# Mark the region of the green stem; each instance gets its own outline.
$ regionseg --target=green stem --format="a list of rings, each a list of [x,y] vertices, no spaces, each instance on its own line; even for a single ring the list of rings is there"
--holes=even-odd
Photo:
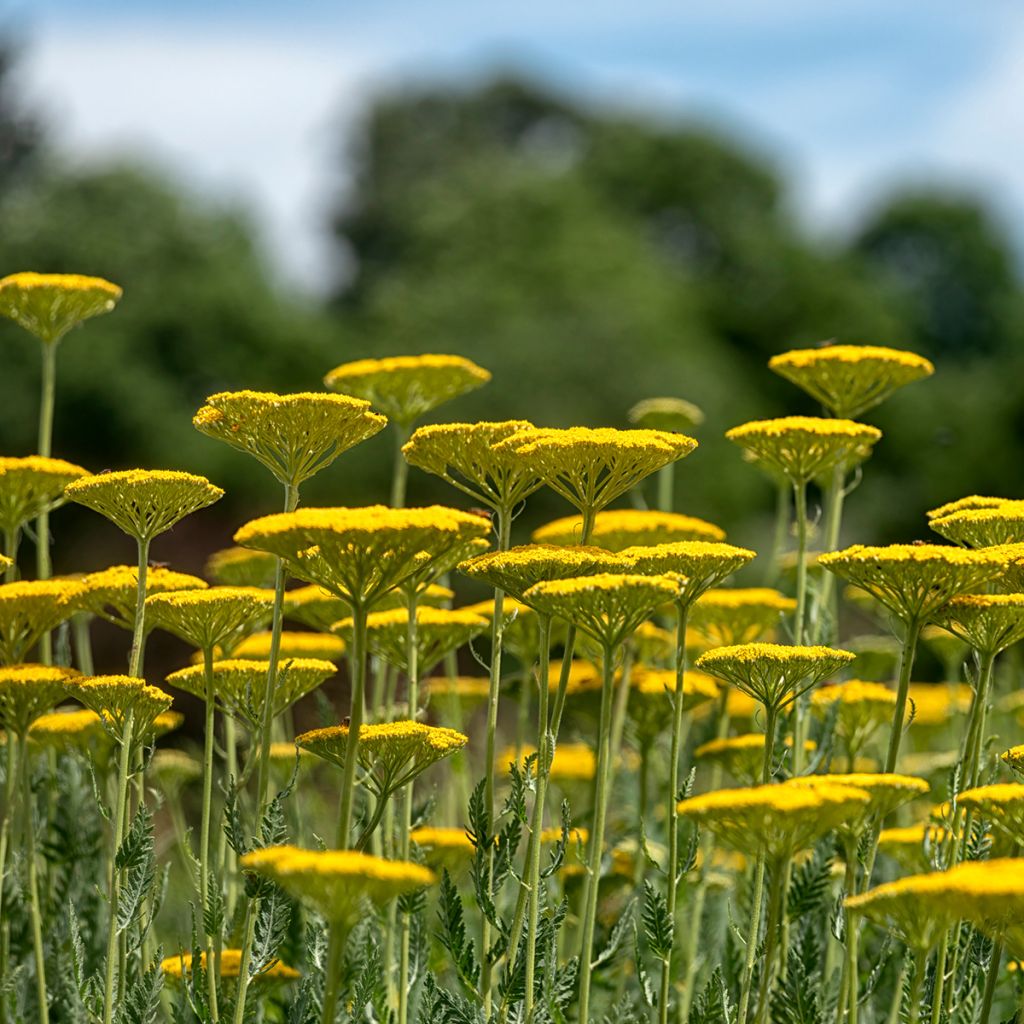
[[[915,956],[915,970],[909,994],[910,1005],[908,1009],[909,1015],[908,1020],[910,1024],[919,1024],[922,988],[925,978],[927,959],[927,951],[918,951]]]
[[[764,889],[764,881],[766,861],[763,849],[756,858],[753,897],[751,907],[751,915],[746,942],[746,953],[741,985],[741,992],[736,1024],[748,1024],[750,999],[754,968],[760,932],[761,915]]]
[[[23,734],[19,739],[19,759],[23,789],[22,793],[25,830],[25,856],[26,860],[34,957],[35,963],[37,1004],[40,1024],[48,1024],[49,1016],[42,931],[42,919],[39,894],[37,856],[37,844],[31,778],[31,766],[27,752],[27,738]],[[13,742],[13,737],[9,736],[7,742]]]
[[[758,1009],[758,1024],[768,1024],[771,993],[775,974],[775,964],[785,896],[784,878],[789,874],[781,863],[773,866],[769,891],[765,938],[765,952],[763,960],[760,982]]]
[[[78,613],[72,619],[72,626],[74,641],[75,655],[79,670],[84,676],[90,676],[95,673],[91,640],[90,627],[91,616],[86,613]]]
[[[336,841],[336,849],[346,849],[350,846],[355,792],[355,779],[359,738],[363,723],[365,711],[366,654],[367,610],[361,601],[352,604],[353,636],[350,662],[352,682],[351,704],[343,776]]]
[[[824,572],[820,581],[811,627],[812,643],[832,643],[837,637],[837,617],[835,575],[829,572]],[[843,508],[846,494],[845,485],[845,468],[842,464],[835,466],[826,495],[825,509],[824,535],[821,550],[829,553],[838,548]],[[822,626],[826,620],[832,624],[829,635],[825,636]]]
[[[631,689],[632,672],[634,659],[632,645],[630,644],[625,647],[618,688],[616,692],[611,731],[611,767],[613,778],[619,764]]]
[[[797,607],[795,613],[793,636],[795,645],[803,644],[806,630],[807,596],[807,489],[806,482],[794,484],[794,494],[797,532],[796,593]]]
[[[911,620],[907,625],[901,655],[896,704],[884,772],[891,773],[895,771],[904,729],[904,721],[909,684],[921,626],[917,620]]]
[[[205,685],[203,788],[200,842],[200,898],[204,922],[207,978],[209,1003],[213,1020],[218,1020],[217,999],[217,988],[216,937],[205,929],[205,924],[210,908],[210,839],[214,767],[215,727],[215,702],[212,646],[203,649]]]
[[[390,499],[390,503],[393,508],[403,508],[405,504],[408,472],[408,465],[402,452],[403,447],[410,437],[411,429],[408,425],[401,425],[393,421],[392,430],[395,446]]]
[[[133,625],[133,632],[129,663],[129,676],[140,677],[143,670],[145,635],[145,608],[150,540],[141,538],[137,542],[138,559],[136,604]]]
[[[846,957],[843,969],[847,976],[849,1008],[848,1024],[857,1024],[859,1009],[859,929],[857,917],[847,909],[846,914]],[[846,874],[848,895],[853,895],[856,890],[856,844],[848,843],[846,852],[847,864]]]
[[[340,923],[334,922],[330,927],[327,962],[325,970],[325,980],[321,1024],[334,1024],[343,976],[343,961],[347,930]]]
[[[666,465],[658,471],[657,478],[658,509],[663,512],[672,512],[674,503],[674,480],[675,462]]]
[[[978,682],[971,708],[963,758],[963,777],[965,781],[964,789],[972,788],[978,785],[981,763],[981,756],[985,743],[984,730],[995,657],[994,653],[979,654]]]
[[[45,457],[51,457],[56,381],[57,342],[44,343],[42,355],[41,395],[38,438],[38,455]],[[45,506],[36,518],[37,578],[41,580],[49,579],[52,571],[50,551],[49,509]],[[50,664],[52,659],[51,635],[48,631],[40,640],[40,659],[45,664]]]
[[[17,554],[21,532],[19,528],[15,527],[4,530],[4,554],[11,560],[11,564],[6,569],[4,573],[4,582],[7,583],[15,582],[17,575]]]
[[[1003,946],[1001,942],[994,944],[992,951],[989,965],[986,974],[986,980],[979,1020],[981,1024],[987,1024],[991,1017],[991,1012],[994,995],[1000,974],[1003,950]]]
[[[764,585],[775,585],[781,574],[781,568],[782,558],[786,547],[789,523],[789,497],[791,488],[787,482],[781,480],[776,489],[776,496],[772,545],[770,558],[766,561]]]
[[[936,963],[934,978],[934,989],[932,997],[932,1003],[931,1024],[938,1024],[941,1014],[943,1003],[943,993],[945,982],[949,940],[949,931],[947,931],[940,948]]]
[[[900,969],[896,981],[895,987],[893,991],[894,995],[889,1016],[887,1020],[887,1024],[899,1024],[902,999],[903,987],[906,975],[907,965],[907,958],[904,956],[901,960]],[[987,1024],[987,1017],[981,1017],[981,1024]]]

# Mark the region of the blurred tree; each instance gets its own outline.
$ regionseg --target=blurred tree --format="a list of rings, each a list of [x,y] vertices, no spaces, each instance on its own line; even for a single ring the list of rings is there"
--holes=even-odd
[[[33,114],[26,109],[15,81],[18,51],[11,41],[0,39],[0,193],[4,192],[31,167],[38,153],[43,135],[41,125]]]

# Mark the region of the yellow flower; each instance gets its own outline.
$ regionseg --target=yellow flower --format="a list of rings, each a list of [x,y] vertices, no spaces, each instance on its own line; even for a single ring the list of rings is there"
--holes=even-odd
[[[79,582],[81,590],[77,603],[83,609],[127,630],[133,630],[138,586],[138,570],[136,566],[121,565],[85,575]],[[193,589],[199,590],[206,589],[208,584],[200,578],[159,567],[150,567],[146,575],[146,594]],[[154,624],[150,621],[145,623],[148,632]]]
[[[161,970],[167,977],[179,979],[191,973],[193,959],[191,953],[183,952],[175,956],[164,958],[160,965]],[[221,978],[237,978],[240,974],[242,953],[241,949],[223,949],[216,961]],[[253,980],[293,980],[301,977],[299,972],[277,960],[273,960],[256,975]],[[200,956],[201,967],[206,970],[206,951],[201,951]]]
[[[202,763],[184,751],[172,748],[157,750],[153,757],[149,770],[149,774],[166,794],[173,797],[177,795],[183,787],[202,778]]]
[[[549,773],[550,779],[556,782],[567,783],[586,782],[593,779],[596,771],[596,756],[593,749],[585,743],[560,743],[556,745]],[[510,765],[517,763],[517,751],[512,746],[497,754],[495,765],[500,771],[507,771]],[[529,756],[536,754],[534,747],[526,746],[519,751],[519,764],[521,769]]]
[[[432,354],[360,360],[340,365],[329,372],[324,379],[325,385],[332,390],[366,400],[400,426],[406,428],[423,415],[440,405],[488,383],[491,373],[469,360],[458,356]]]
[[[65,490],[66,497],[103,515],[127,534],[141,542],[147,542],[172,527],[187,515],[213,504],[225,493],[203,477],[183,472],[136,469],[92,475],[69,483]]]
[[[279,845],[254,851],[240,858],[240,867],[245,871],[253,871],[267,876],[293,896],[334,923],[353,924],[359,915],[362,898],[381,905],[400,895],[434,884],[437,876],[421,865],[400,861],[391,861],[354,851],[314,851]]]
[[[268,587],[273,585],[275,577],[276,563],[274,556],[261,552],[238,547],[231,547],[214,552],[208,559],[205,566],[205,574],[215,582],[223,585]]]
[[[137,742],[150,731],[159,715],[168,710],[172,702],[171,696],[158,688],[147,684],[143,679],[120,675],[99,676],[74,678],[66,682],[66,688],[69,695],[97,714],[111,726],[116,739],[120,740],[129,716],[133,719],[130,742]]]
[[[62,752],[92,752],[97,765],[104,765],[104,754],[111,744],[111,739],[100,715],[90,710],[64,708],[41,716],[32,723],[29,732],[29,739],[43,746]]]
[[[213,587],[208,589],[175,591],[155,594],[146,599],[147,618],[157,627],[172,633],[196,648],[207,651],[219,646],[223,648],[240,639],[270,617],[274,599],[273,592],[262,588],[242,587]]]
[[[664,431],[683,432],[703,424],[705,417],[704,412],[696,405],[681,398],[665,397],[653,397],[639,401],[629,410],[628,417],[630,423],[639,428]]]
[[[495,446],[497,450],[513,452],[522,466],[540,476],[545,483],[582,512],[592,513],[601,510],[653,472],[690,454],[697,446],[697,441],[685,435],[654,430],[625,430],[575,427],[567,429],[528,429],[513,435]]]
[[[1005,943],[1012,958],[1019,959],[1024,955],[1024,863],[1015,857],[962,863],[947,872],[948,900],[961,915],[989,938]]]
[[[933,862],[934,854],[950,835],[948,831],[940,826],[929,824],[914,825],[884,829],[879,834],[878,847],[879,851],[896,859],[905,870],[917,871],[928,867]]]
[[[968,510],[996,508],[1013,500],[1005,498],[975,495],[971,495],[944,504],[928,511],[926,515],[928,520],[939,519],[956,512]]]
[[[616,509],[599,512],[595,515],[589,543],[596,547],[617,551],[634,546],[649,546],[680,541],[708,541],[719,542],[725,540],[725,531],[713,524],[692,516],[652,510]],[[531,539],[538,544],[572,545],[581,542],[583,517],[575,515],[556,519],[535,530]]]
[[[920,953],[925,953],[932,949],[961,916],[949,899],[950,889],[949,872],[935,872],[911,876],[878,886],[865,893],[847,898],[844,906],[898,933],[906,944]]]
[[[214,662],[212,668],[212,690],[215,700],[222,704],[231,714],[245,722],[253,730],[258,729],[263,716],[262,700],[270,662],[241,659],[228,659]],[[274,687],[272,717],[275,718],[304,696],[316,689],[336,672],[333,662],[309,658],[289,658],[281,660]],[[168,675],[165,682],[201,699],[206,700],[206,677],[203,665],[194,665]]]
[[[27,734],[32,723],[42,715],[51,711],[66,695],[65,683],[79,674],[75,670],[32,664],[23,664],[0,669],[0,727],[22,738]]]
[[[897,389],[935,373],[931,361],[913,353],[879,346],[861,345],[828,345],[817,348],[793,350],[772,357],[769,361],[769,368],[801,388],[828,408],[837,417],[854,417],[877,405]]]
[[[452,871],[466,866],[474,854],[475,848],[465,829],[456,827],[439,827],[421,826],[411,830],[409,839],[423,850],[427,863],[436,868],[445,867]]]
[[[1000,755],[1000,759],[1012,770],[1019,774],[1024,773],[1024,745],[1017,745],[1005,751]],[[1020,697],[1020,691],[1014,697]]]
[[[675,670],[641,669],[635,670],[630,680],[631,692],[628,711],[636,726],[637,734],[641,741],[653,739],[671,724],[671,703],[676,687],[676,675]],[[686,671],[683,680],[683,708],[686,713],[719,697],[719,688],[711,677],[699,671]]]
[[[90,318],[113,310],[122,293],[121,288],[101,278],[72,274],[43,274],[31,272],[20,272],[0,279],[0,314],[13,320],[45,344],[57,344],[69,330]]]
[[[251,455],[269,469],[282,484],[296,487],[326,467],[347,450],[382,430],[387,422],[385,418],[370,411],[370,402],[348,396],[313,393],[280,394],[244,390],[237,392],[220,392],[209,397],[193,418],[193,425],[201,432]]]
[[[930,787],[926,780],[902,774],[877,772],[852,772],[844,774],[829,774],[802,776],[791,780],[789,785],[817,788],[837,786],[851,786],[867,793],[870,799],[861,809],[837,824],[836,828],[839,835],[858,840],[866,828],[876,820],[883,819],[899,807],[914,799],[928,794]]]
[[[427,695],[431,701],[436,699],[444,701],[454,698],[466,710],[489,699],[490,682],[487,677],[458,676],[451,678],[444,676],[435,676],[426,680]]]
[[[702,594],[690,608],[689,623],[714,646],[729,646],[753,642],[763,639],[771,633],[784,615],[793,613],[796,608],[796,601],[771,588],[720,588],[709,590]]]
[[[689,605],[706,590],[715,586],[756,557],[754,551],[723,543],[699,541],[680,541],[651,546],[636,546],[624,549],[621,554],[634,562],[633,572],[654,575],[671,574],[681,577],[676,603]]]
[[[312,584],[285,592],[284,607],[284,616],[316,630],[329,631],[332,625],[351,614],[351,604],[322,587]],[[418,592],[416,598],[418,606],[447,607],[455,595],[451,589],[431,583],[426,589]],[[407,606],[407,596],[403,589],[391,592],[375,603],[375,608],[380,611]]]
[[[970,686],[959,684],[911,683],[908,688],[908,705],[906,715],[908,719],[913,711],[913,724],[918,726],[939,727],[947,725],[954,715],[966,713],[970,708],[972,693]]]
[[[0,531],[15,531],[62,497],[66,485],[77,479],[88,476],[88,472],[81,467],[63,460],[38,456],[22,457],[0,457]]]
[[[725,436],[742,448],[750,459],[786,476],[794,485],[802,485],[840,465],[850,469],[870,456],[872,447],[883,436],[877,428],[844,419],[831,419],[797,416],[750,422],[728,430]]]
[[[184,723],[184,716],[181,712],[170,710],[159,713],[155,718],[144,736],[144,741],[151,742],[165,735],[180,728]]]
[[[326,633],[285,631],[281,633],[279,644],[279,660],[310,658],[335,663],[340,662],[345,653],[345,642],[339,638]],[[272,639],[271,631],[255,633],[244,638],[233,647],[232,654],[233,659],[244,659],[258,661],[268,661]]]
[[[867,592],[904,622],[921,622],[957,595],[975,590],[981,585],[996,578],[1012,559],[1007,553],[964,550],[950,546],[923,544],[895,544],[881,547],[858,545],[819,556],[819,565]]]
[[[891,723],[897,701],[896,693],[881,683],[858,680],[851,680],[822,687],[811,695],[811,706],[824,716],[834,712],[836,733],[843,741],[851,754],[856,754],[880,727]]]
[[[972,548],[988,548],[1000,545],[1017,544],[1024,540],[1024,501],[1005,501],[995,507],[981,508],[968,508],[931,519],[929,525],[935,532],[957,544]]]
[[[741,645],[717,648],[707,652],[697,659],[696,667],[737,687],[769,708],[779,708],[813,687],[854,659],[850,652],[819,646],[794,646],[763,643],[751,643]]]
[[[966,790],[960,793],[957,799],[960,806],[975,811],[985,818],[989,820],[1016,843],[1024,842],[1024,784],[1014,783],[1002,783],[982,786]]]
[[[22,662],[41,637],[78,611],[77,603],[82,588],[78,582],[66,580],[36,580],[11,583],[0,586],[0,663],[10,665]]]
[[[763,769],[766,736],[762,733],[750,733],[733,737],[717,738],[709,741],[696,748],[693,755],[695,760],[720,764],[733,777],[745,785],[753,785],[760,780]],[[805,752],[812,753],[816,748],[814,741],[806,740],[804,746]],[[787,746],[792,746],[792,740],[787,737]]]
[[[502,422],[450,423],[425,426],[417,429],[401,451],[409,464],[442,478],[485,506],[507,514],[543,484],[541,478],[511,452],[492,446],[524,430],[532,429],[532,424],[523,419]]]
[[[1024,594],[971,594],[956,597],[938,613],[938,619],[947,630],[983,655],[995,656],[1024,638]]]

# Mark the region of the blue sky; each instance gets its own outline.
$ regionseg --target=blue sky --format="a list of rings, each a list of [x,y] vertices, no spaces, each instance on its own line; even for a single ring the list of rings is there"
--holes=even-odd
[[[521,69],[575,96],[660,118],[702,117],[723,125],[773,159],[793,183],[793,201],[813,231],[840,233],[892,183],[939,180],[985,191],[1019,241],[1024,237],[1024,7],[1009,0],[896,0],[631,0],[614,3],[571,0],[237,0],[5,0],[5,22],[16,26],[27,44],[21,74],[32,97],[48,113],[68,158],[89,162],[116,153],[138,154],[169,169],[202,194],[247,205],[258,219],[274,260],[293,281],[316,288],[330,273],[323,226],[326,202],[343,181],[337,165],[337,131],[354,132],[360,112],[375,92],[404,82],[476,79],[494,69]]]

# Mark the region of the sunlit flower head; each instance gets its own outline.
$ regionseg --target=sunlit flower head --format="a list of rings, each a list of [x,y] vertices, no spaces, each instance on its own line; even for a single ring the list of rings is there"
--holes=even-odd
[[[694,751],[694,761],[721,765],[729,775],[746,785],[753,785],[760,781],[763,772],[766,738],[763,733],[751,733],[728,737],[713,739],[697,747]],[[804,745],[805,753],[813,753],[817,745],[813,740],[807,740]],[[791,740],[786,743],[791,746]]]
[[[21,457],[0,457],[0,531],[14,532],[62,497],[65,487],[73,481],[88,476],[88,472],[81,467],[63,460],[39,456]]]
[[[679,541],[652,546],[636,546],[624,549],[621,554],[634,562],[634,573],[661,575],[669,573],[679,577],[679,591],[676,597],[677,603],[689,605],[705,591],[720,584],[733,573],[755,558],[756,554],[751,550],[724,543],[699,541]]]
[[[491,379],[491,373],[469,360],[455,355],[419,355],[360,360],[340,365],[325,375],[324,383],[331,390],[365,400],[396,423],[406,428],[429,411],[485,384]]]
[[[104,764],[104,755],[111,746],[111,738],[101,716],[92,710],[62,708],[36,718],[29,730],[29,739],[40,746],[61,753],[92,753],[98,766]]]
[[[1002,497],[972,495],[943,504],[926,512],[927,520],[939,519],[954,513],[967,510],[992,509],[1015,500]]]
[[[286,591],[284,601],[284,616],[316,630],[329,631],[332,625],[351,614],[351,604],[328,590],[315,584],[311,584]],[[454,591],[438,584],[431,584],[416,593],[416,602],[419,607],[447,607],[454,597]],[[403,608],[407,606],[407,595],[404,589],[390,592],[375,603],[376,611],[384,611],[394,608]]]
[[[1024,842],[1024,784],[1016,783],[1002,783],[981,786],[961,792],[957,799],[960,806],[972,810],[991,822],[1017,844]]]
[[[81,588],[78,603],[81,608],[127,630],[133,630],[138,586],[138,570],[136,566],[121,565],[85,575],[78,581]],[[150,567],[146,575],[146,595],[172,591],[207,589],[208,584],[200,578],[160,567]],[[148,632],[154,627],[154,622],[145,623]]]
[[[993,656],[1024,639],[1024,594],[970,594],[956,597],[949,604],[939,611],[937,618],[944,628],[982,654]]]
[[[95,316],[112,311],[123,293],[121,288],[102,278],[73,274],[44,274],[32,272],[19,272],[0,279],[0,314],[10,318],[45,344],[56,344],[73,328]]]
[[[154,723],[158,716],[170,708],[173,698],[161,689],[149,685],[141,678],[117,675],[72,678],[66,682],[67,693],[86,707],[100,716],[110,726],[115,737],[121,739],[127,721],[131,716],[132,726],[131,742],[137,742],[151,732]]]
[[[594,750],[586,743],[558,743],[549,769],[550,780],[564,785],[590,781],[595,777],[597,760]],[[507,771],[511,765],[517,762],[517,750],[510,746],[496,755],[496,767],[502,771]],[[528,746],[518,751],[518,759],[520,767],[524,766],[526,759],[536,754],[536,750]]]
[[[615,509],[599,512],[594,518],[589,544],[612,551],[619,551],[632,546],[650,546],[681,541],[706,541],[719,542],[725,540],[725,531],[711,523],[699,518],[678,513],[632,509]],[[538,544],[573,545],[581,542],[583,523],[582,516],[574,515],[554,520],[532,532],[532,540]]]
[[[1012,770],[1019,776],[1024,775],[1024,744],[1012,747],[1000,754],[1000,759]]]
[[[20,737],[26,736],[32,723],[51,710],[66,697],[66,682],[79,674],[75,670],[32,664],[25,664],[0,668],[0,727]]]
[[[976,928],[991,939],[1005,944],[1011,957],[1018,959],[1024,958],[1024,862],[1015,857],[961,863],[947,872],[948,900],[959,913]]]
[[[946,829],[934,824],[923,823],[914,825],[882,829],[879,835],[878,848],[880,852],[897,860],[904,869],[910,871],[919,871],[926,868],[933,863],[935,854],[950,834]]]
[[[207,560],[204,571],[206,576],[218,584],[232,586],[246,586],[269,587],[275,582],[276,560],[272,555],[239,547],[230,547],[214,552]]]
[[[78,599],[81,593],[81,586],[77,581],[63,580],[32,580],[0,585],[0,664],[14,665],[24,661],[41,637],[79,610]]]
[[[487,701],[489,697],[490,682],[487,676],[433,676],[424,681],[429,700],[433,703],[439,702],[443,708],[446,702],[455,700],[465,713]]]
[[[164,958],[160,964],[160,969],[165,976],[172,979],[180,979],[189,975],[192,970],[193,957],[191,953],[183,952],[178,955]],[[284,981],[297,979],[301,976],[299,972],[277,960],[272,960],[251,979],[256,983],[263,981]],[[221,978],[238,978],[241,969],[242,949],[222,949],[217,959],[218,972]],[[206,966],[206,951],[200,951],[200,963],[204,971]]]
[[[344,656],[346,648],[344,641],[340,638],[326,633],[285,631],[280,634],[278,656],[281,662],[290,659],[314,659],[336,663],[340,662]],[[269,631],[261,631],[245,637],[233,646],[232,658],[262,661],[269,660],[273,634]]]
[[[845,902],[846,907],[895,932],[911,948],[921,953],[926,953],[938,944],[950,927],[959,919],[960,915],[949,899],[950,888],[948,872],[933,872],[928,874],[914,875],[878,886],[862,894],[848,897]]]
[[[127,534],[140,541],[148,541],[169,529],[186,516],[212,504],[221,498],[224,492],[205,478],[184,472],[136,469],[91,475],[68,484],[65,490],[66,497],[103,515]]]
[[[948,540],[966,547],[980,549],[993,547],[999,545],[1017,544],[1024,541],[1024,501],[1006,501],[995,507],[962,509],[930,520],[929,527]]]
[[[671,725],[671,713],[676,687],[676,674],[674,670],[652,669],[640,669],[633,672],[630,680],[631,690],[628,711],[634,722],[638,737],[642,740],[651,740]],[[683,712],[688,712],[718,698],[719,688],[711,677],[699,671],[686,671],[683,678]]]
[[[841,836],[857,839],[876,821],[883,819],[904,804],[928,794],[931,787],[925,779],[894,773],[853,771],[845,774],[828,774],[803,776],[792,779],[788,785],[827,788],[838,785],[852,786],[867,793],[870,799],[860,812],[852,814],[836,825],[837,831]]]
[[[891,723],[897,701],[896,693],[883,683],[858,680],[850,680],[843,683],[829,685],[818,688],[811,696],[811,706],[824,717],[834,713],[836,733],[851,753],[855,754],[874,736],[878,729]]]
[[[896,390],[908,384],[932,375],[935,369],[930,361],[911,352],[870,345],[824,345],[817,348],[792,350],[772,357],[768,364],[770,369],[795,384],[839,417],[855,417],[879,404]]]
[[[966,684],[920,683],[911,682],[908,688],[907,719],[912,715],[912,726],[921,727],[942,727],[947,725],[958,715],[965,714],[970,708],[972,693],[971,687]]]
[[[877,428],[845,419],[831,419],[797,416],[791,416],[772,420],[753,421],[728,430],[725,436],[741,447],[750,459],[774,473],[781,473],[794,484],[801,485],[840,466],[851,468],[869,458],[873,445],[883,436]]]
[[[723,646],[750,643],[770,637],[784,615],[791,614],[796,611],[796,601],[771,588],[717,588],[707,590],[692,605],[689,612],[689,623],[714,646]]]
[[[147,618],[157,627],[172,633],[193,646],[205,651],[219,647],[226,649],[267,620],[271,615],[274,598],[273,592],[262,588],[242,587],[213,587],[206,589],[183,590],[154,594],[146,599]]]
[[[628,417],[630,423],[638,428],[682,433],[702,424],[705,419],[704,412],[696,405],[681,398],[665,397],[652,397],[638,402],[629,410]]]

